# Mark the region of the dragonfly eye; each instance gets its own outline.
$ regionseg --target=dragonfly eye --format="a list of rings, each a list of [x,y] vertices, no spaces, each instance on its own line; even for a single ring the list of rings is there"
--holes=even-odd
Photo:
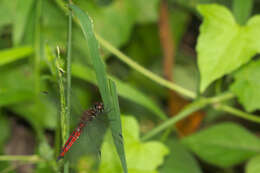
[[[103,103],[97,103],[94,105],[95,109],[99,112],[102,112],[104,109]]]

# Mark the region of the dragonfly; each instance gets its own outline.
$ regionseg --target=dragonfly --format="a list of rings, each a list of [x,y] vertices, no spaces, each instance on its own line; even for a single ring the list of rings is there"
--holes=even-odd
[[[63,158],[64,158],[65,154],[69,151],[73,144],[78,140],[82,133],[85,126],[98,116],[99,114],[104,113],[104,104],[101,102],[96,102],[91,108],[83,112],[82,116],[80,120],[80,121],[77,126],[71,134],[64,145],[57,159],[57,161],[58,161]]]

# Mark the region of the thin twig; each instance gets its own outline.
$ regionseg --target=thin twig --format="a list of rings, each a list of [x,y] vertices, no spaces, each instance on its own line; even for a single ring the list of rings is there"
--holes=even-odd
[[[216,104],[215,107],[218,110],[220,110],[228,113],[232,115],[234,115],[240,118],[247,119],[245,120],[251,121],[256,123],[260,123],[260,117],[252,114],[246,113],[240,110],[224,104]]]
[[[153,137],[162,131],[173,125],[179,121],[187,117],[192,113],[196,111],[201,109],[209,104],[208,100],[203,98],[200,98],[202,99],[193,102],[186,107],[179,113],[175,116],[166,121],[160,125],[156,127],[150,131],[142,137],[142,140],[146,140],[151,138]]]
[[[30,162],[34,163],[36,162],[40,162],[44,160],[42,159],[37,155],[27,155],[29,156],[23,155],[0,155],[0,161],[17,161]]]

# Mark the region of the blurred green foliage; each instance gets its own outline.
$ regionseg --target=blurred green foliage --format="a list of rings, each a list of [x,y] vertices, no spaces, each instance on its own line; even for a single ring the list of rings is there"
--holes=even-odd
[[[55,162],[56,156],[60,149],[58,137],[54,137],[55,133],[59,135],[59,98],[58,81],[55,67],[56,47],[60,46],[62,65],[66,65],[68,9],[67,1],[61,0],[0,0],[0,154],[0,171],[19,172],[13,162],[2,161],[6,153],[9,141],[16,139],[16,132],[12,130],[14,121],[22,124],[32,131],[36,140],[32,151],[38,156],[34,172],[57,172],[60,166]],[[160,134],[153,138],[154,142],[144,142],[140,140],[139,136],[148,132],[153,128],[159,126],[158,121],[167,122],[168,114],[167,109],[168,91],[163,84],[154,82],[151,78],[143,76],[137,69],[131,68],[119,61],[111,50],[105,49],[101,45],[96,51],[97,56],[101,55],[106,65],[106,71],[99,76],[105,76],[114,81],[118,91],[121,113],[132,115],[123,117],[122,124],[124,143],[129,172],[169,172],[186,173],[215,172],[220,169],[222,173],[228,169],[235,172],[237,165],[245,167],[246,173],[259,173],[259,139],[255,134],[260,128],[242,119],[246,127],[240,126],[236,118],[233,123],[216,123],[225,119],[234,120],[227,117],[232,113],[221,110],[205,109],[208,121],[204,121],[201,131],[180,140],[174,133],[160,141]],[[259,82],[259,70],[260,66],[258,54],[260,49],[260,38],[259,2],[252,0],[168,0],[170,29],[172,33],[175,46],[175,64],[172,70],[174,82],[182,87],[201,97],[218,96],[224,93],[231,93],[233,100],[226,99],[224,105],[231,105],[242,114],[251,113],[258,113],[260,107]],[[110,44],[123,52],[148,70],[163,76],[163,56],[158,27],[159,20],[160,0],[73,0],[74,5],[88,14],[93,21],[93,26],[96,33]],[[82,30],[87,28],[80,28],[78,19],[74,18],[72,33],[72,96],[72,107],[79,107],[85,106],[80,110],[72,110],[72,118],[71,129],[74,128],[79,119],[81,111],[88,108],[93,102],[101,100],[97,87],[96,72],[92,65],[91,52],[87,47],[91,47],[93,40],[86,43]],[[119,159],[107,134],[102,146],[100,158],[85,156],[81,158],[72,154],[72,158],[77,164],[71,163],[71,170],[79,172],[121,172]],[[92,134],[87,137],[87,143],[73,147],[81,154],[88,150],[97,150],[96,141],[101,140],[104,129],[106,118],[102,117],[94,122],[86,129]],[[222,100],[212,100],[213,108],[217,108]],[[17,140],[17,147],[22,142]],[[185,93],[178,93],[185,97]],[[25,153],[29,148],[24,148]]]

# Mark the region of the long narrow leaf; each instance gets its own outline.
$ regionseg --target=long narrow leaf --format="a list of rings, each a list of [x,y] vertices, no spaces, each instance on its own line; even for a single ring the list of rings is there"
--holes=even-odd
[[[103,101],[105,106],[105,109],[115,109],[113,103],[118,102],[114,100],[112,102],[112,100],[109,89],[107,76],[106,73],[105,66],[100,56],[98,43],[95,37],[92,26],[92,21],[87,14],[82,11],[81,9],[74,5],[70,5],[70,7],[75,15],[79,21],[82,30],[87,44],[90,57],[91,60],[96,74],[97,82],[101,95]],[[114,115],[113,112],[115,111],[110,111],[108,115],[110,120],[114,119]],[[126,163],[121,160],[122,166],[124,168],[124,172],[127,172],[127,168]],[[123,155],[119,155],[120,158],[123,157],[125,161],[125,156],[123,152]],[[117,148],[118,151],[122,151],[124,149],[120,148]],[[116,147],[121,147],[124,145],[116,145]],[[111,124],[114,126],[116,125],[111,123],[113,121],[110,121],[110,126]],[[116,121],[116,123],[121,123],[120,121]],[[118,125],[116,126],[122,126],[120,125],[122,124]],[[116,134],[119,135],[121,134]]]
[[[127,172],[127,167],[125,156],[124,146],[123,142],[122,131],[121,122],[119,105],[118,101],[118,97],[117,95],[115,82],[114,82],[111,80],[109,80],[109,85],[112,98],[114,111],[113,109],[112,112],[114,114],[113,119],[110,124],[111,124],[111,129],[114,143],[116,146],[117,152],[120,158],[123,168],[124,172]]]

